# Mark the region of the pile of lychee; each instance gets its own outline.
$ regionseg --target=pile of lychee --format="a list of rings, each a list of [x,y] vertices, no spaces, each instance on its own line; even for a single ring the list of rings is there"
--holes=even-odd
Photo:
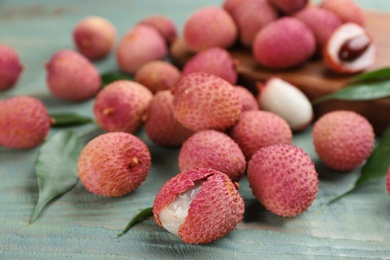
[[[177,163],[181,172],[164,184],[156,195],[153,211],[156,222],[188,243],[197,244],[208,243],[226,235],[243,219],[244,201],[239,192],[239,181],[246,174],[254,195],[266,209],[279,216],[292,217],[305,212],[316,197],[319,182],[314,163],[304,150],[292,144],[293,133],[307,130],[314,118],[312,106],[307,97],[296,86],[276,77],[259,84],[259,93],[254,94],[244,87],[239,85],[235,62],[227,49],[238,41],[244,46],[253,49],[253,55],[261,65],[275,69],[286,69],[300,65],[315,55],[323,56],[330,68],[338,72],[355,72],[363,70],[372,64],[375,48],[364,27],[364,14],[352,0],[324,0],[320,6],[309,5],[307,0],[225,0],[222,7],[206,7],[194,12],[185,23],[182,37],[177,37],[177,28],[169,18],[159,15],[147,17],[129,29],[115,46],[116,29],[109,21],[101,17],[86,17],[75,26],[73,38],[78,51],[66,49],[54,53],[47,64],[47,86],[55,97],[72,102],[80,102],[94,98],[93,112],[97,125],[106,132],[91,140],[82,151],[78,163],[78,175],[86,189],[96,194],[112,197],[123,196],[135,190],[146,179],[152,163],[149,147],[136,135],[142,127],[151,141],[157,145],[180,149]],[[375,142],[373,127],[363,116],[351,111],[334,111],[324,115],[314,122],[312,130],[313,144],[320,160],[331,169],[346,172],[359,166],[371,155]],[[19,149],[36,147],[44,141],[50,130],[50,117],[42,102],[35,98],[19,96],[0,100],[0,146]],[[17,54],[7,46],[0,47],[0,89],[8,89],[15,84],[22,69]],[[114,47],[118,67],[122,72],[134,75],[134,80],[117,80],[101,88],[101,78],[92,61],[106,57]],[[169,54],[179,42],[193,52],[181,69],[169,63]],[[390,174],[388,174],[387,187],[390,193]]]

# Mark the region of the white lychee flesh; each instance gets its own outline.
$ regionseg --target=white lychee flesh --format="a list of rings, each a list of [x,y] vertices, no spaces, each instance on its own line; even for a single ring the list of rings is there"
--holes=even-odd
[[[159,215],[159,219],[163,227],[168,231],[173,234],[178,235],[180,226],[183,224],[188,214],[188,211],[192,202],[196,195],[200,192],[201,188],[201,184],[196,184],[184,192],[178,195],[172,203],[167,206],[161,211]]]

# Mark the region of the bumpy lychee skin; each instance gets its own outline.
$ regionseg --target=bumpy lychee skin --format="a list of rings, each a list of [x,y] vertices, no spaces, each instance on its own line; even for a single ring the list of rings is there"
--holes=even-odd
[[[123,196],[137,189],[146,178],[150,169],[151,163],[151,155],[145,143],[137,137],[129,133],[116,132],[103,134],[91,140],[82,150],[78,160],[78,175],[80,180],[87,190],[95,194],[108,197],[116,197]]]
[[[361,7],[353,0],[323,0],[320,6],[325,9],[329,10],[333,12],[340,17],[343,22],[350,22],[355,23],[361,26],[364,26],[366,18],[364,13]]]
[[[270,23],[258,32],[253,43],[253,53],[255,58],[261,65],[275,69],[285,69],[299,66],[309,59],[314,53],[316,49],[316,42],[313,33],[308,26],[296,18],[292,17],[284,17]]]
[[[246,111],[255,110],[259,110],[259,105],[254,95],[246,88],[242,86],[237,86],[239,85],[235,86],[234,85],[235,90],[239,96],[241,100],[242,108],[242,112]]]
[[[179,69],[170,63],[165,61],[155,60],[146,63],[139,68],[136,72],[134,76],[134,80],[148,88],[148,89],[154,93],[159,91],[172,89],[180,79],[182,74]]]
[[[145,121],[145,131],[147,135],[155,144],[166,147],[180,147],[184,141],[188,139],[194,132],[190,130],[185,128],[174,118],[173,113],[173,94],[168,90],[164,90],[156,93],[150,102],[147,108],[143,117]]]
[[[209,6],[200,9],[192,13],[192,14],[185,22],[183,30],[184,39],[189,50],[197,52],[213,47],[217,47],[226,48],[231,46],[236,40],[238,31],[235,23],[231,16],[222,7],[214,6]]]
[[[151,26],[153,27],[161,34],[168,44],[172,44],[175,40],[177,37],[177,31],[175,23],[168,17],[161,15],[153,15],[145,18],[138,22],[138,24],[142,24]]]
[[[0,101],[0,146],[16,149],[27,149],[35,147],[42,143],[48,134],[50,129],[50,119],[46,108],[42,102],[35,98],[24,96],[15,97],[4,99]]]
[[[237,124],[230,130],[229,134],[232,138],[239,146],[243,152],[247,160],[248,160],[260,149],[267,146],[277,144],[288,144],[292,142],[292,132],[289,126],[285,120],[279,116],[273,113],[259,110],[252,111],[243,112]]]
[[[223,130],[233,126],[238,120],[241,113],[241,101],[233,86],[225,80],[213,75],[201,72],[194,72],[182,78],[174,89],[174,100],[173,105],[174,117],[185,127],[194,131],[207,130],[205,129]]]
[[[143,125],[142,117],[153,95],[146,87],[136,82],[125,80],[118,80],[108,85],[102,90],[98,94],[95,99],[93,110],[98,125],[107,132],[115,132],[120,131],[134,133]]]
[[[217,76],[227,81],[232,84],[235,84],[237,80],[236,62],[228,51],[219,47],[213,47],[200,52],[199,52],[186,62],[182,70],[182,75],[184,76],[194,72],[203,72]]]
[[[315,123],[312,130],[313,142],[316,151],[321,161],[330,168],[339,171],[349,171],[361,165],[370,155],[375,144],[375,136],[372,125],[368,121],[366,118],[352,111],[345,111],[342,110],[338,111],[329,112],[320,117]]]
[[[183,242],[191,244],[204,244],[209,243],[223,237],[233,230],[239,222],[243,219],[244,207],[244,202],[237,190],[237,185],[231,181],[229,177],[225,174],[216,170],[207,168],[197,168],[179,174],[169,180],[164,184],[155,198],[153,209],[154,217],[157,223],[169,231],[179,236]]]
[[[46,81],[49,89],[54,96],[64,100],[77,102],[86,100],[94,97],[101,87],[101,78],[98,71],[89,60],[79,53],[72,50],[60,50],[53,54],[50,60],[46,65],[47,74]]]
[[[180,171],[184,171],[199,167],[206,168],[211,168],[222,172],[226,174],[234,181],[239,181],[244,174],[246,167],[246,160],[244,155],[240,148],[234,140],[224,133],[213,130],[204,130],[196,133],[183,143],[179,154],[178,163]]]
[[[135,26],[127,32],[125,34],[120,41],[116,49],[116,59],[119,67],[122,71],[126,73],[131,74],[135,73],[142,65],[150,61],[155,60],[160,60],[166,57],[168,53],[168,49],[165,40],[161,35],[154,27],[147,25],[140,24]]]
[[[309,1],[307,0],[270,0],[268,1],[272,4],[282,12],[283,14],[290,15],[303,9],[306,7]]]
[[[16,50],[9,46],[0,44],[0,91],[4,91],[12,88],[18,81],[23,70],[23,67],[21,63],[19,55]]]
[[[109,54],[112,49],[115,42],[117,31],[113,24],[104,17],[96,16],[91,16],[82,19],[78,22],[73,30],[73,40],[77,48],[83,55],[92,60],[96,60],[101,59],[105,57]]]
[[[253,193],[263,206],[274,214],[285,217],[292,217],[302,213],[310,207],[318,191],[318,173],[316,172],[314,164],[308,155],[302,149],[290,144],[283,144],[279,145],[274,145],[263,148],[253,155],[252,159],[249,161],[247,173],[249,183]]]

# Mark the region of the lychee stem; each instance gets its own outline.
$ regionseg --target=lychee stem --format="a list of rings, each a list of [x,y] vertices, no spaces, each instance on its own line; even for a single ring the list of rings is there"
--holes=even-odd
[[[108,107],[104,109],[103,112],[104,115],[109,115],[114,113],[115,111],[115,109]]]
[[[140,163],[139,159],[135,157],[133,157],[130,161],[128,165],[128,168],[132,168],[136,166]]]
[[[149,207],[141,210],[132,218],[123,231],[118,234],[117,236],[122,236],[127,233],[128,230],[135,225],[140,222],[148,218],[149,217],[153,216],[153,207]]]

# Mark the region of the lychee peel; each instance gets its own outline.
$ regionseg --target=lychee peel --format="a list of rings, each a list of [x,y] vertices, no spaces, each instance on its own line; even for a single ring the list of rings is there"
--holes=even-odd
[[[142,24],[151,26],[155,28],[163,37],[166,40],[167,44],[172,44],[175,40],[177,37],[177,29],[175,24],[170,18],[163,15],[151,15],[139,21],[138,24]]]
[[[146,178],[150,169],[151,163],[151,157],[147,146],[141,139],[129,133],[119,132],[102,134],[91,140],[82,150],[78,160],[78,175],[82,183],[88,191],[102,196],[113,197],[123,196],[137,189]]]
[[[305,8],[309,2],[308,0],[269,0],[270,3],[280,10],[283,14],[287,15],[291,15]]]
[[[309,208],[316,197],[318,190],[318,173],[316,172],[314,164],[308,155],[302,149],[290,144],[282,144],[280,145],[273,145],[263,148],[253,155],[252,159],[249,161],[247,173],[249,183],[254,195],[266,209],[277,215],[285,217],[292,217],[301,214]]]
[[[323,0],[319,7],[321,7],[328,10],[333,12],[340,17],[343,22],[346,23],[350,22],[353,23],[357,24],[363,27],[364,27],[366,22],[366,18],[362,8],[353,0]]]
[[[202,168],[197,168],[179,174],[172,178],[166,183],[165,183],[156,196],[153,208],[154,217],[156,221],[160,226],[164,226],[160,218],[160,213],[169,205],[175,201],[177,197],[195,186],[200,184],[201,188],[198,193],[194,192],[194,197],[191,202],[188,209],[188,213],[182,215],[186,216],[182,224],[177,228],[179,237],[186,243],[193,244],[206,244],[224,236],[234,229],[238,223],[242,220],[244,211],[244,202],[237,190],[237,185],[231,181],[227,175],[214,169]]]
[[[239,96],[241,100],[242,108],[242,112],[246,111],[255,110],[259,110],[259,106],[258,101],[257,101],[255,96],[246,88],[242,86],[236,85],[238,86],[234,86],[235,90]]]
[[[0,91],[8,90],[15,86],[18,81],[23,70],[23,67],[21,63],[19,55],[16,50],[9,46],[0,44]]]

